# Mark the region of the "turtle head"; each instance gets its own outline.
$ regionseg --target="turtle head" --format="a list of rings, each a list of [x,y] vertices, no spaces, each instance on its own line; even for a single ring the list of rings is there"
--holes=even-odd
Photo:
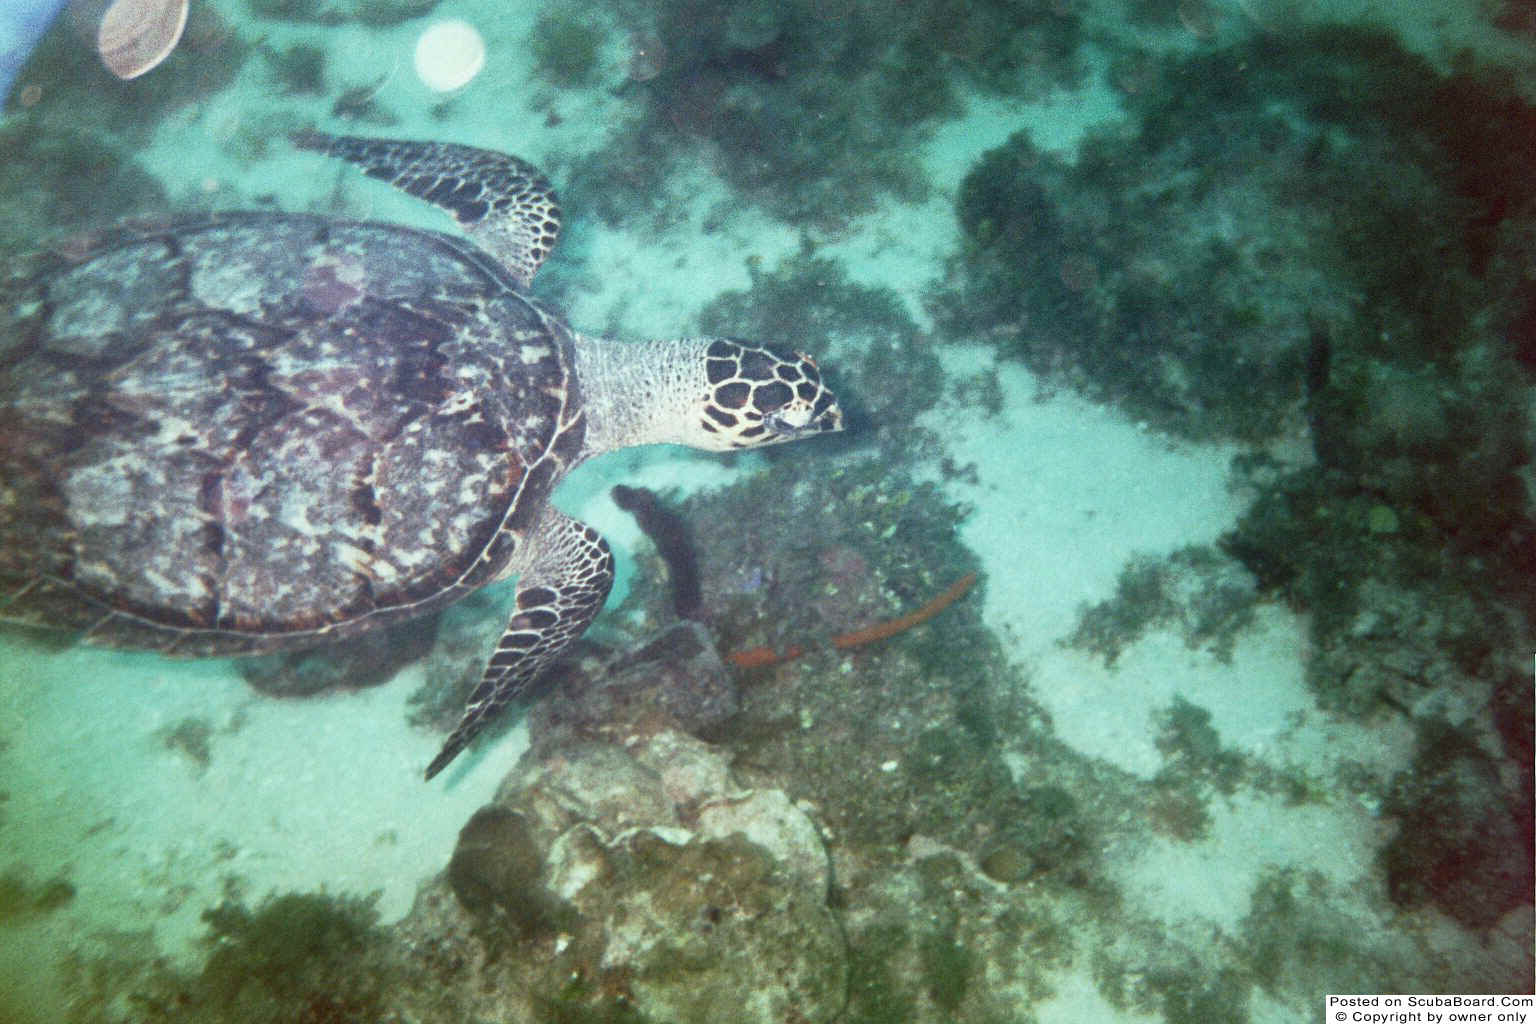
[[[570,333],[586,422],[583,457],[636,445],[671,442],[706,451],[729,452],[842,430],[843,413],[811,357],[729,338],[680,338],[628,344]]]
[[[707,385],[698,414],[698,432],[685,442],[694,447],[721,452],[778,443],[842,430],[843,414],[833,393],[823,382],[815,360],[802,352],[787,352],[733,339],[710,339],[705,343],[704,368]]]

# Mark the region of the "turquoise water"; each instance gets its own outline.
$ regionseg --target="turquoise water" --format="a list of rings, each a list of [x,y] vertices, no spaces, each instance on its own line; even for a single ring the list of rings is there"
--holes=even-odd
[[[23,433],[21,366],[44,320],[22,297],[34,250],[80,260],[111,223],[231,210],[304,213],[459,233],[447,213],[289,141],[302,131],[462,143],[531,161],[559,192],[564,230],[531,291],[579,331],[623,344],[704,334],[751,338],[814,356],[847,414],[844,433],[740,455],[646,446],[600,455],[563,481],[553,503],[606,536],[619,563],[607,606],[559,672],[429,784],[421,781],[512,610],[512,586],[498,583],[432,619],[304,658],[181,659],[74,643],[68,633],[15,629],[0,635],[0,1019],[24,1021],[1315,1021],[1325,992],[1532,992],[1533,369],[1536,365],[1536,35],[1528,2],[1377,6],[1279,1],[568,5],[413,0],[197,1],[165,62],[124,82],[95,53],[102,4],[65,10],[14,77],[0,123],[4,253],[0,610],[14,616],[49,533],[16,495],[73,454]],[[609,495],[615,484],[648,488],[683,524],[652,538]],[[680,623],[664,549],[693,550],[702,594],[697,627]],[[0,44],[19,56],[33,33],[3,23]],[[128,530],[145,510],[104,513]]]

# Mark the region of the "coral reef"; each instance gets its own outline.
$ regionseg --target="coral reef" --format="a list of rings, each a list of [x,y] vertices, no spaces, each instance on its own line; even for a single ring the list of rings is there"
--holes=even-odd
[[[481,808],[463,827],[447,870],[447,881],[462,908],[486,922],[486,927],[506,931],[516,940],[554,933],[573,913],[548,887],[545,875],[545,852],[535,838],[526,816],[495,803]]]
[[[602,639],[585,641],[527,718],[533,745],[399,924],[380,928],[367,899],[301,892],[210,910],[207,964],[191,975],[166,967],[148,933],[110,937],[112,952],[74,964],[72,1002],[82,1021],[714,1021],[1001,1022],[1033,1019],[1066,970],[1088,964],[1098,995],[1118,1010],[1175,1021],[1241,1021],[1312,1005],[1318,991],[1528,988],[1528,964],[1432,946],[1457,927],[1494,947],[1533,884],[1531,650],[1536,612],[1528,391],[1536,356],[1534,109],[1497,78],[1439,74],[1380,33],[1333,25],[1163,55],[1115,50],[1111,74],[1129,121],[1095,133],[1071,162],[1016,136],[978,159],[956,197],[961,244],[927,296],[936,326],[920,329],[894,292],[858,282],[817,248],[881,200],[927,194],[915,147],[971,93],[1032,99],[1081,80],[1085,14],[1067,3],[902,3],[608,2],[609,12],[547,13],[528,41],[542,92],[597,84],[612,23],[632,27],[627,80],[613,94],[627,117],[601,150],[569,155],[568,202],[616,226],[663,226],[683,216],[678,172],[704,153],[733,195],[797,226],[802,251],[707,305],[699,323],[823,351],[857,429],[814,454],[767,452],[755,478],[686,500],[656,535],[694,534],[697,594],[668,587],[660,541]],[[1249,445],[1232,470],[1252,506],[1219,544],[1130,560],[1110,599],[1083,609],[1070,642],[1110,665],[1150,629],[1175,629],[1195,649],[1226,659],[1261,601],[1281,601],[1305,616],[1312,714],[1354,728],[1404,724],[1414,748],[1402,771],[1355,764],[1275,767],[1219,731],[1209,711],[1180,697],[1155,712],[1156,767],[1140,778],[1066,748],[972,598],[947,604],[982,567],[956,536],[966,512],[908,471],[915,453],[961,475],[914,420],[946,392],[995,414],[1003,392],[986,372],[947,384],[936,346],[985,339],[1053,385],[1077,388],[1172,436]],[[43,89],[0,130],[14,193],[43,197],[0,227],[0,248],[55,229],[165,206],[166,196],[127,156],[160,117],[219,86],[254,49],[274,91],[328,103],[338,116],[387,122],[377,83],[332,82],[321,51],[289,34],[256,45],[206,27],[162,70],[153,104],[129,89],[108,90],[77,53],[45,48],[33,70]],[[1380,854],[1347,883],[1301,867],[1268,866],[1250,880],[1228,925],[1169,922],[1125,882],[1148,848],[1197,858],[1229,834],[1231,804],[1264,796],[1274,810],[1375,814]],[[350,651],[245,664],[267,691],[293,695],[381,679],[432,646],[417,724],[452,725],[504,613],[494,592],[466,601],[421,631],[369,637]],[[431,10],[435,1],[257,0],[252,9],[273,22],[396,24]],[[75,883],[11,871],[0,882],[0,921],[16,929],[67,922]],[[1195,30],[1207,7],[1150,0],[1127,9],[1138,23]],[[208,723],[188,718],[160,737],[197,767],[212,758]],[[741,673],[720,652],[771,651]],[[1309,457],[1283,444],[1310,435]]]
[[[1536,110],[1496,77],[1437,73],[1381,32],[1332,26],[1264,37],[1188,57],[1122,54],[1116,75],[1133,122],[1091,135],[1071,165],[1018,136],[983,156],[966,177],[956,203],[964,243],[932,305],[945,335],[989,339],[1045,379],[1114,402],[1138,420],[1181,437],[1234,439],[1256,447],[1234,463],[1236,480],[1254,502],[1217,551],[1188,551],[1128,564],[1113,599],[1084,610],[1070,642],[1113,661],[1150,626],[1172,626],[1222,658],[1258,600],[1280,599],[1307,615],[1306,676],[1324,710],[1362,720],[1404,714],[1422,731],[1444,710],[1460,715],[1499,770],[1492,774],[1427,743],[1413,773],[1437,788],[1383,805],[1404,831],[1384,868],[1404,905],[1461,899],[1463,924],[1484,928],[1510,906],[1503,898],[1531,856],[1531,828],[1505,810],[1530,792],[1528,713],[1509,713],[1536,629],[1536,523],[1531,510],[1529,383],[1530,266],[1536,193],[1528,173]],[[1196,840],[1209,826],[1205,778],[1163,775],[1147,806],[1167,835]],[[1453,877],[1441,855],[1479,826],[1505,838],[1499,855],[1469,857],[1468,878]],[[1315,460],[1277,461],[1256,448],[1309,430]],[[1245,769],[1241,784],[1313,794],[1318,783]]]
[[[827,903],[830,866],[816,826],[780,789],[744,787],[731,775],[726,751],[681,732],[665,706],[615,697],[648,684],[659,654],[642,650],[621,657],[612,670],[529,722],[534,745],[488,805],[466,824],[445,877],[428,884],[398,931],[410,945],[450,959],[479,980],[459,989],[459,1011],[497,1019],[560,1020],[587,1019],[780,1021],[791,1011],[806,1021],[832,1020],[847,996],[845,942]],[[664,662],[678,690],[708,690],[708,679],[678,680],[677,675],[719,676],[723,670],[711,647],[703,659]]]
[[[1398,775],[1387,811],[1400,821],[1400,833],[1381,853],[1389,891],[1395,902],[1410,907],[1430,900],[1449,916],[1471,929],[1487,929],[1513,908],[1529,901],[1535,876],[1528,832],[1523,836],[1521,822],[1529,822],[1529,807],[1520,805],[1498,779],[1498,760],[1483,749],[1471,731],[1434,718],[1420,722],[1413,767]]]
[[[253,911],[229,902],[204,914],[214,949],[186,1000],[193,1006],[222,1015],[233,1011],[251,1021],[314,1019],[322,1012],[327,1019],[363,1021],[377,1018],[383,995],[382,976],[374,977],[366,967],[373,956],[387,958],[370,901],[295,893],[274,897]]]
[[[1115,401],[1137,417],[1184,436],[1263,440],[1286,428],[1303,396],[1309,348],[1318,329],[1329,332],[1337,361],[1370,358],[1441,365],[1476,341],[1471,313],[1488,299],[1478,275],[1491,262],[1500,223],[1532,207],[1528,177],[1512,171],[1529,137],[1529,108],[1494,84],[1463,78],[1444,80],[1382,33],[1330,27],[1242,43],[1218,53],[1151,62],[1157,86],[1127,93],[1135,134],[1107,129],[1088,137],[1074,165],[1038,151],[1022,135],[984,156],[965,178],[956,209],[966,240],[953,268],[953,290],[935,295],[934,308],[951,333],[988,338],[1045,377]],[[1511,157],[1493,156],[1503,140],[1516,140]]]
[[[692,735],[713,738],[739,712],[740,698],[736,682],[726,669],[707,631],[697,622],[681,622],[663,630],[637,646],[618,653],[599,667],[588,662],[571,668],[560,685],[561,699],[542,702],[530,710],[530,726],[535,743],[557,751],[561,744],[601,735],[614,739],[621,738],[616,730],[628,728],[636,716],[663,718]]]
[[[709,144],[718,158],[718,171],[740,196],[793,223],[833,228],[872,206],[881,194],[918,198],[927,190],[913,150],[927,125],[961,111],[956,82],[999,95],[1036,97],[1082,80],[1079,17],[1063,5],[935,0],[899,5],[850,3],[832,13],[808,0],[772,6],[749,0],[720,4],[667,0],[652,7],[638,7],[628,0],[609,0],[619,17],[637,28],[649,56],[626,88],[645,117],[635,129],[650,136]]]
[[[1235,930],[1174,928],[1129,900],[1105,854],[1150,841],[1197,844],[1213,833],[1220,801],[1278,792],[1287,804],[1335,799],[1316,778],[1280,773],[1225,745],[1206,710],[1177,699],[1156,720],[1161,769],[1141,780],[1065,748],[968,600],[877,645],[822,649],[735,679],[716,650],[803,636],[811,626],[848,631],[916,607],[973,563],[953,534],[960,511],[879,459],[808,477],[788,464],[682,504],[700,552],[703,623],[677,623],[661,572],[642,573],[615,620],[647,639],[600,657],[592,645],[569,666],[559,697],[529,712],[530,748],[491,801],[466,823],[445,872],[423,884],[410,915],[387,930],[371,926],[359,903],[283,896],[267,910],[222,909],[211,916],[218,950],[199,978],[100,974],[141,995],[137,1020],[267,1019],[456,1021],[465,1019],[672,1021],[833,1019],[922,1023],[1025,1020],[1070,963],[1090,964],[1099,995],[1117,1008],[1179,1021],[1246,1020],[1256,992],[1290,1005],[1306,1002],[1319,977],[1349,988],[1367,977],[1498,990],[1517,985],[1518,965],[1445,963],[1430,974],[1409,937],[1363,931],[1330,880],[1279,867],[1259,875]],[[1423,727],[1416,766],[1395,779],[1352,783],[1403,825],[1379,865],[1383,891],[1405,909],[1438,906],[1473,928],[1487,927],[1519,899],[1521,840],[1495,749],[1531,749],[1528,708],[1512,693],[1497,738],[1462,727]],[[1156,600],[1130,603],[1106,636],[1122,643],[1149,621],[1136,608],[1173,616],[1203,643],[1242,617],[1202,609],[1248,608],[1252,596],[1215,551],[1195,549],[1147,566]],[[298,920],[347,956],[312,955],[300,969],[268,946]],[[1366,506],[1356,527],[1366,537],[1399,536],[1372,531]]]
[[[235,1020],[252,1024],[374,1024],[385,1019],[392,986],[406,983],[413,977],[399,950],[376,925],[377,914],[368,900],[313,893],[291,893],[272,897],[253,910],[231,901],[204,913],[210,953],[196,974],[184,973],[164,959],[147,957],[136,963],[107,955],[82,972],[71,1008],[74,1021],[160,1021],[196,1024]],[[130,951],[136,943],[127,937],[107,937],[119,951]]]
[[[1529,651],[1536,632],[1536,607],[1528,584],[1536,565],[1536,532],[1522,475],[1530,426],[1509,388],[1513,368],[1486,346],[1464,351],[1458,370],[1406,369],[1398,358],[1379,354],[1334,375],[1315,400],[1313,418],[1319,465],[1281,472],[1261,458],[1240,461],[1238,471],[1257,483],[1257,499],[1221,545],[1254,572],[1261,594],[1279,597],[1308,614],[1309,644],[1304,670],[1321,708],[1367,722],[1398,713],[1412,720],[1421,737],[1413,768],[1397,780],[1383,807],[1401,830],[1382,858],[1392,898],[1409,907],[1431,902],[1470,928],[1486,928],[1529,894],[1530,864],[1536,853],[1530,823],[1530,708],[1508,715],[1509,701],[1528,695]],[[1465,722],[1455,731],[1438,720],[1449,709]]]
[[[1313,654],[1306,672],[1324,707],[1362,716],[1386,706],[1407,711],[1435,691],[1466,696],[1488,692],[1514,671],[1535,622],[1524,586],[1531,521],[1516,509],[1484,540],[1505,553],[1499,559],[1463,555],[1455,531],[1438,525],[1421,509],[1402,507],[1393,513],[1394,530],[1384,532],[1380,500],[1358,481],[1338,472],[1315,468],[1288,473],[1261,495],[1221,545],[1253,571],[1262,593],[1276,596],[1309,613]]]

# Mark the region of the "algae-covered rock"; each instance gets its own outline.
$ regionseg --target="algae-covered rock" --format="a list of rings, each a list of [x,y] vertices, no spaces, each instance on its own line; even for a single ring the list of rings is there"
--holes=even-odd
[[[662,718],[685,733],[710,738],[739,708],[739,697],[734,680],[728,673],[706,630],[697,623],[681,621],[638,647],[613,659],[600,674],[589,676],[573,673],[562,682],[559,700],[541,702],[530,711],[530,731],[540,749],[567,744],[573,735],[629,731],[638,718]]]
[[[627,976],[628,1001],[650,1021],[781,1021],[798,1011],[804,1020],[830,1020],[842,1003],[845,967],[842,937],[826,905],[825,891],[740,831],[714,838],[680,829],[638,829],[605,842],[562,843],[558,876],[583,882],[571,897],[586,919],[576,944],[594,943],[605,964]]]
[[[464,1010],[495,1019],[618,1019],[673,1022],[832,1020],[842,1008],[846,992],[846,950],[842,932],[828,906],[829,860],[817,829],[808,816],[779,789],[744,790],[734,783],[724,751],[665,724],[612,742],[574,741],[556,748],[536,743],[489,804],[466,823],[445,877],[427,885],[403,928],[419,948],[434,948],[445,961],[478,963],[480,983],[455,989]]]
[[[1497,763],[1479,746],[1471,730],[1455,727],[1438,718],[1420,722],[1413,767],[1397,777],[1387,811],[1401,823],[1397,836],[1380,852],[1389,895],[1400,906],[1411,907],[1429,902],[1469,929],[1487,929],[1513,908],[1529,901],[1532,885],[1532,850],[1527,836],[1521,836],[1521,812],[1500,781]]]
[[[504,926],[520,936],[553,929],[563,917],[561,905],[543,883],[544,854],[530,832],[524,816],[493,804],[478,810],[463,827],[447,872],[449,884],[463,908]]]

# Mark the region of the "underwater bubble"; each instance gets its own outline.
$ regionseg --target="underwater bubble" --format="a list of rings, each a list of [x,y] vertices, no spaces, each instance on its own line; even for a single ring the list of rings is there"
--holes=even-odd
[[[414,55],[414,64],[417,75],[428,88],[438,92],[454,91],[469,83],[484,67],[486,52],[483,38],[473,26],[463,20],[446,20],[428,27],[419,38]]]
[[[631,33],[628,39],[629,58],[626,72],[629,79],[636,82],[644,82],[656,78],[666,67],[669,59],[668,50],[658,37],[644,33]]]
[[[136,78],[157,66],[173,51],[181,37],[187,21],[189,0],[116,0],[105,12],[98,28],[96,43],[98,54],[109,71],[125,81]]]

